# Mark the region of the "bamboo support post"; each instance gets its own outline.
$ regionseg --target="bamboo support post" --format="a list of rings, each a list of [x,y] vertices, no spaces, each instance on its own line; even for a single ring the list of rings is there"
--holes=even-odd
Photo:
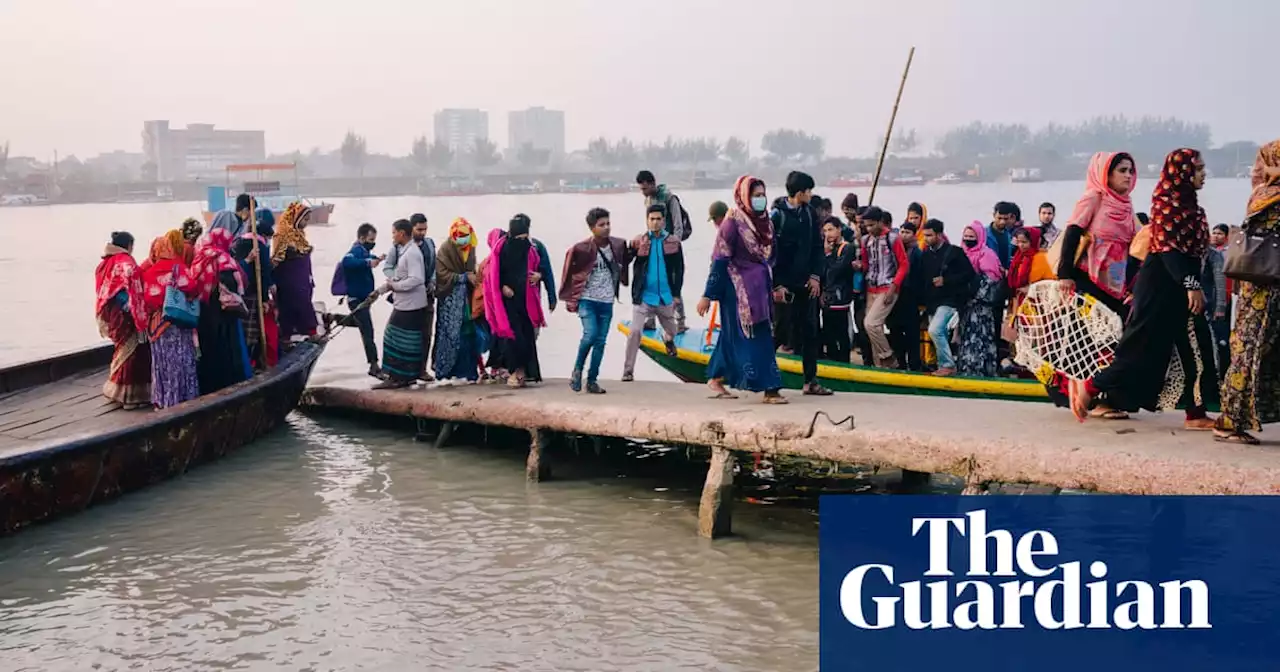
[[[545,429],[530,430],[531,440],[530,450],[526,463],[526,480],[530,482],[540,482],[550,478],[550,465],[544,450],[549,447],[552,437],[551,432]]]
[[[915,51],[914,45],[910,50],[893,108],[891,116],[878,161],[867,205],[869,206],[873,204],[876,191],[883,167],[899,106]]]
[[[729,535],[731,531],[733,487],[733,480],[735,457],[730,450],[718,446],[712,448],[712,455],[700,501],[698,532],[700,536],[713,539]]]
[[[256,368],[261,371],[267,368],[265,325],[265,306],[263,298],[262,277],[262,269],[263,257],[258,248],[259,242],[257,224],[257,204],[256,199],[250,198],[249,228],[253,244],[250,256],[254,270],[259,338]],[[269,252],[266,264],[270,263]]]

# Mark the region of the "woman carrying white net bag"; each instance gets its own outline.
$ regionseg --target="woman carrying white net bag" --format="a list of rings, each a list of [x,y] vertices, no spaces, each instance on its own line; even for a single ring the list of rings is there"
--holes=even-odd
[[[1189,149],[1178,149],[1168,155],[1162,177],[1153,196],[1150,251],[1135,281],[1132,310],[1122,338],[1116,347],[1114,361],[1088,378],[1074,376],[1069,388],[1072,412],[1082,421],[1088,416],[1091,403],[1103,396],[1112,408],[1157,410],[1168,404],[1171,358],[1195,368],[1195,384],[1191,386],[1185,428],[1210,431],[1215,421],[1207,417],[1206,406],[1217,402],[1217,386],[1211,357],[1203,357],[1204,350],[1212,341],[1204,316],[1205,302],[1201,282],[1203,253],[1209,236],[1205,212],[1198,205],[1196,191],[1204,185],[1205,167],[1199,152]],[[1181,349],[1183,357],[1173,357]]]

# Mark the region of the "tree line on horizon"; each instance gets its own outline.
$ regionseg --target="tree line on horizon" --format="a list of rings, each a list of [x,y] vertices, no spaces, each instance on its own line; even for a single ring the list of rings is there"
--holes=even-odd
[[[991,123],[976,121],[956,126],[937,137],[928,156],[967,161],[995,158],[1023,158],[1046,163],[1089,155],[1098,150],[1117,148],[1142,157],[1164,157],[1172,148],[1187,146],[1210,150],[1212,138],[1211,126],[1170,117],[1147,116],[1135,119],[1117,115],[1096,117],[1074,124],[1051,122],[1034,129],[1026,124]],[[624,170],[647,166],[704,165],[722,161],[734,167],[747,166],[753,157],[749,143],[738,135],[727,138],[669,136],[662,142],[637,142],[627,137],[614,139],[598,136],[589,140],[582,154],[599,169]],[[503,157],[492,140],[478,140],[473,148],[456,153],[445,142],[416,137],[407,158],[422,171],[433,169],[443,171],[459,165],[483,169],[499,164],[504,158],[525,169],[536,170],[547,166],[553,158],[548,150],[527,145],[518,149],[515,156]],[[791,164],[817,165],[827,158],[825,138],[800,129],[778,128],[765,133],[760,139],[761,160],[771,166]],[[369,154],[363,136],[349,131],[339,149],[345,167],[358,172]],[[920,155],[921,141],[917,129],[899,129],[888,144],[890,154]],[[875,159],[883,143],[883,134],[877,139]]]

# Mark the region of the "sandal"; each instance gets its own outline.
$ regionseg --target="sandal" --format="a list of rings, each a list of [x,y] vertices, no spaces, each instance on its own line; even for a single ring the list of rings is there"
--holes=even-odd
[[[1123,420],[1130,419],[1130,415],[1126,412],[1115,409],[1105,408],[1095,408],[1089,412],[1089,417],[1094,419],[1113,420]]]
[[[710,396],[709,398],[715,400],[729,400],[738,399],[739,396],[730,392],[726,390],[722,390]]]
[[[525,387],[525,383],[524,379],[515,375],[510,375],[507,380],[506,385],[511,389],[519,389]]]
[[[1216,426],[1216,422],[1213,418],[1204,417],[1184,420],[1184,430],[1191,431],[1206,431],[1213,430]]]
[[[805,387],[803,394],[811,396],[829,396],[834,395],[832,391],[816,383],[811,383]]]
[[[1260,445],[1260,440],[1246,432],[1236,431],[1227,431],[1216,429],[1214,431],[1214,440],[1218,442],[1235,444],[1240,445]]]
[[[779,394],[780,395],[770,395],[766,394],[763,399],[762,403],[772,405],[784,405],[789,404],[789,400]]]

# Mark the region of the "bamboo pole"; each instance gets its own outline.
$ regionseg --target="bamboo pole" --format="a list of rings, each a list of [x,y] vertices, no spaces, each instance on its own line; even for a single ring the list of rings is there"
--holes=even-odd
[[[915,51],[914,45],[910,50],[895,101],[882,147],[867,204],[869,206],[873,204],[876,191],[883,167],[885,158],[895,122],[901,99],[905,86]]]
[[[256,222],[257,216],[257,204],[256,199],[251,197],[251,210],[249,218],[249,226],[253,244],[251,252],[255,278],[255,287],[257,302],[259,341],[259,355],[256,369],[265,370],[267,366],[266,348],[265,307],[263,299],[262,276],[262,266],[263,260],[258,247],[259,241]],[[271,263],[268,255],[267,263]]]

